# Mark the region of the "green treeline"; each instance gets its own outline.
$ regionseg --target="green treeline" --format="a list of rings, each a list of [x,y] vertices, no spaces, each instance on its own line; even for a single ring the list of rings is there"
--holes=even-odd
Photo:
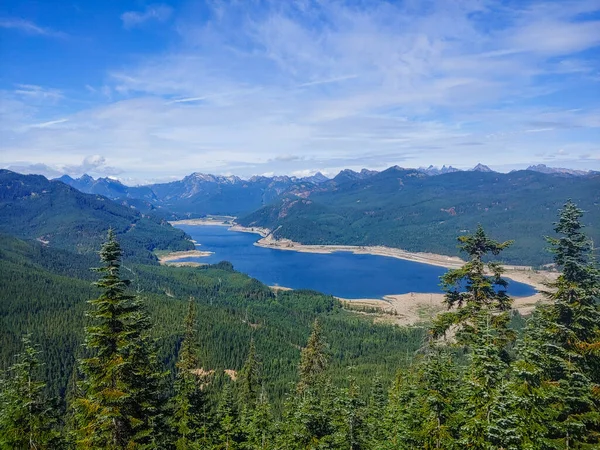
[[[103,246],[92,299],[72,306],[86,311],[83,344],[72,353],[77,359],[62,397],[64,412],[49,399],[54,391],[44,388],[50,382],[39,373],[43,354],[27,335],[18,355],[1,383],[0,442],[1,448],[214,449],[589,449],[600,446],[600,271],[593,256],[593,244],[582,231],[580,208],[568,201],[554,227],[558,237],[548,239],[561,274],[548,287],[548,303],[538,306],[519,335],[511,326],[511,299],[506,293],[502,267],[489,259],[500,255],[513,241],[495,242],[480,225],[474,233],[458,238],[469,260],[462,268],[448,271],[441,279],[448,311],[437,316],[425,334],[395,327],[376,326],[341,309],[331,298],[308,292],[271,294],[260,283],[238,274],[226,263],[211,268],[176,271],[178,283],[167,284],[167,272],[156,266],[140,266],[134,271],[122,264],[122,249],[111,232]],[[174,297],[163,310],[149,299],[162,288]],[[276,313],[280,323],[265,336],[260,331],[267,327],[264,312]],[[23,252],[18,240],[6,259],[16,265]],[[247,332],[228,336],[226,326],[241,322]],[[277,340],[285,342],[295,357],[278,354]],[[175,316],[179,334],[175,337],[164,332]],[[200,273],[205,278],[194,296],[189,292]],[[206,329],[219,324],[218,339],[213,341]],[[242,344],[243,351],[234,350],[234,341]],[[397,355],[410,351],[410,361]],[[216,351],[209,347],[218,343],[223,347]],[[42,267],[31,267],[38,271],[42,282]],[[283,385],[276,382],[277,375],[285,380]],[[175,348],[168,352],[170,338]],[[228,293],[219,292],[224,283]]]

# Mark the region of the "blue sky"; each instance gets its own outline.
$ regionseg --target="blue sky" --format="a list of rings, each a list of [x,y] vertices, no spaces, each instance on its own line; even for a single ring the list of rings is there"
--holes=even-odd
[[[449,164],[463,169],[482,162],[497,170],[506,171],[536,163],[582,169],[600,169],[600,0],[556,1],[345,1],[189,1],[156,3],[141,1],[4,1],[0,7],[0,166],[53,176],[63,173],[115,176],[130,184],[179,178],[194,171],[239,175],[335,173],[343,168],[384,168],[395,164],[406,167]]]

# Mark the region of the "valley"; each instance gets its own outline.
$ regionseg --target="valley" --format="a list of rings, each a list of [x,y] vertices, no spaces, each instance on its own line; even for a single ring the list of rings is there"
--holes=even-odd
[[[344,181],[293,181],[312,191],[282,190],[264,206],[249,214],[235,215],[244,208],[207,208],[210,196],[200,184],[187,193],[177,212],[172,212],[147,189],[139,190],[146,199],[111,198],[95,193],[83,193],[61,182],[0,170],[0,369],[8,369],[25,344],[39,348],[44,397],[56,398],[56,412],[69,411],[78,388],[72,381],[80,376],[87,335],[96,328],[88,326],[90,305],[103,301],[97,281],[98,248],[111,257],[101,245],[104,236],[123,242],[121,274],[127,294],[120,300],[134,310],[144,325],[143,338],[165,372],[176,378],[172,389],[180,393],[182,348],[193,342],[197,356],[189,371],[206,388],[202,420],[209,420],[207,442],[220,442],[222,405],[231,396],[239,403],[230,410],[237,427],[244,422],[243,384],[250,363],[260,372],[260,388],[269,402],[263,406],[277,428],[299,423],[288,415],[305,400],[297,391],[306,378],[299,371],[315,338],[324,340],[322,357],[328,361],[313,392],[330,412],[332,430],[345,417],[336,404],[354,398],[362,404],[357,413],[370,414],[370,393],[391,390],[385,413],[394,418],[399,410],[392,396],[400,388],[395,373],[418,377],[425,349],[439,347],[456,361],[439,366],[461,376],[471,362],[469,346],[455,347],[454,339],[464,339],[449,322],[476,304],[472,318],[493,323],[497,332],[516,337],[528,332],[536,312],[551,310],[564,282],[561,263],[544,268],[519,263],[535,260],[521,250],[508,259],[497,255],[514,244],[493,241],[475,223],[453,236],[464,249],[460,257],[426,231],[439,224],[434,214],[422,231],[423,247],[406,250],[396,244],[414,238],[400,222],[403,238],[391,245],[363,239],[359,231],[372,236],[374,223],[389,227],[387,221],[367,222],[347,240],[294,238],[294,230],[310,233],[322,231],[325,216],[329,232],[342,233],[353,213],[346,200],[349,194],[360,205],[366,191],[370,197],[369,206],[392,212],[394,205],[427,191],[430,178],[458,176],[471,183],[474,175],[457,172],[426,176],[394,169],[387,173],[360,172],[358,182],[348,170],[339,175]],[[559,186],[566,194],[578,192],[588,208],[585,229],[597,234],[597,205],[595,176],[542,174],[502,180],[521,183],[529,197],[517,199],[521,208],[530,208],[548,186]],[[537,249],[544,241],[543,230],[530,216],[522,215],[507,228],[516,229]],[[343,208],[343,215],[311,215],[316,202],[327,208]],[[505,175],[482,172],[474,178],[485,183],[495,176],[492,186]],[[404,188],[391,190],[371,177],[390,178]],[[197,195],[207,197],[194,213],[186,212]],[[482,260],[469,245],[471,241],[490,254]],[[432,200],[422,203],[422,221],[436,203]],[[239,183],[233,177],[214,181],[203,176],[203,183]],[[175,432],[169,428],[157,432],[168,443]],[[461,208],[449,208],[442,213],[459,218]],[[348,397],[349,368],[356,393]],[[403,192],[416,176],[422,184]],[[57,419],[59,433],[72,426]],[[288,443],[289,433],[270,430]],[[455,197],[466,187],[442,195]],[[28,332],[32,339],[24,344],[19,341]],[[462,302],[460,306],[448,309],[448,302]],[[190,307],[198,316],[190,322]],[[368,429],[379,430],[376,419]],[[239,427],[239,440],[248,439]],[[478,216],[483,223],[486,210]],[[226,195],[237,196],[234,188]]]

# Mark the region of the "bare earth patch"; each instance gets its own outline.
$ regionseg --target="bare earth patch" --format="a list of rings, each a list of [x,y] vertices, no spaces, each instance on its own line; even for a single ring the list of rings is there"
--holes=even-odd
[[[168,262],[175,261],[181,259],[195,257],[204,257],[209,256],[213,254],[213,252],[207,251],[191,250],[183,251],[173,252],[163,255],[159,257],[159,261],[162,265]]]

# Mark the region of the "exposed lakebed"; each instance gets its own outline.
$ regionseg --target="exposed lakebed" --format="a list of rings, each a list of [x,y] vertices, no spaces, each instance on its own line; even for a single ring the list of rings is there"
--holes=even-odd
[[[177,225],[199,244],[198,250],[213,252],[211,255],[198,258],[186,258],[181,261],[193,261],[204,263],[231,262],[236,270],[247,274],[268,285],[275,285],[298,289],[310,289],[348,299],[369,298],[381,298],[386,295],[414,292],[419,293],[440,293],[439,278],[447,269],[437,266],[390,257],[346,252],[337,252],[325,254],[287,251],[261,247],[253,245],[259,237],[255,234],[233,231],[223,226],[209,226]],[[514,296],[527,296],[535,294],[535,289],[531,286],[510,280],[509,293]]]

